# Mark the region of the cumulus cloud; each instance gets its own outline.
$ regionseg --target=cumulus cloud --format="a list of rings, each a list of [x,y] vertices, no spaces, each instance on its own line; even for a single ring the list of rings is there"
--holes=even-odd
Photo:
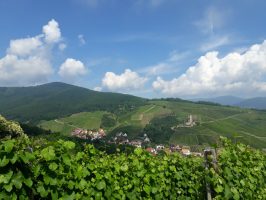
[[[126,91],[139,89],[143,88],[145,83],[147,80],[147,78],[143,77],[142,77],[137,73],[128,69],[126,69],[123,74],[118,75],[112,72],[106,72],[104,77],[102,80],[102,86],[107,89],[113,91]]]
[[[153,82],[153,88],[165,94],[173,96],[179,96],[183,97],[188,96],[210,96],[232,94],[243,96],[250,96],[266,94],[266,40],[262,43],[253,45],[244,53],[233,52],[221,58],[218,57],[218,52],[215,51],[206,53],[205,55],[199,58],[196,65],[189,67],[187,71],[180,76],[169,81],[165,80],[157,76],[157,80]]]
[[[28,85],[41,83],[47,80],[48,76],[53,73],[53,68],[51,64],[51,53],[53,45],[58,42],[61,38],[61,34],[58,23],[53,19],[46,24],[48,25],[43,26],[43,33],[33,37],[24,38],[11,40],[6,55],[2,58],[0,58],[0,85],[6,86]]]
[[[35,56],[31,56],[27,58],[21,58],[16,55],[9,54],[4,57],[5,58],[0,59],[0,85],[7,86],[27,85],[40,83],[46,81],[47,77],[54,72],[53,71],[50,61],[42,57]]]
[[[47,25],[43,26],[43,32],[45,36],[45,41],[48,43],[55,43],[59,41],[60,41],[61,37],[61,31],[60,31],[58,22],[53,19],[49,21]]]
[[[98,91],[102,91],[102,87],[96,86],[96,88],[95,86],[93,90]]]
[[[64,79],[70,80],[78,78],[87,74],[88,72],[87,68],[85,66],[81,61],[73,59],[74,58],[67,58],[64,63],[60,66],[59,72],[58,72],[60,76]]]
[[[27,38],[11,40],[10,42],[10,46],[8,50],[8,54],[20,56],[25,56],[30,55],[36,51],[36,49],[40,48],[43,44],[41,40],[40,36],[36,36],[36,37]]]

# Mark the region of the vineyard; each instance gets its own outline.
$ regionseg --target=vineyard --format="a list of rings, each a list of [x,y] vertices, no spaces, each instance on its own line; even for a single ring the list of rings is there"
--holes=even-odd
[[[233,144],[226,139],[223,139],[223,147],[218,152],[218,164],[217,169],[213,168],[205,169],[203,158],[197,157],[183,157],[178,154],[155,156],[149,154],[141,149],[135,149],[134,153],[128,154],[118,152],[114,154],[107,154],[97,150],[91,145],[85,145],[83,152],[78,152],[75,147],[75,143],[68,141],[60,140],[56,142],[48,142],[42,139],[37,140],[33,140],[24,135],[14,139],[2,139],[0,145],[0,199],[206,199],[206,183],[210,186],[213,199],[266,199],[266,156],[263,152],[253,149],[241,144]]]

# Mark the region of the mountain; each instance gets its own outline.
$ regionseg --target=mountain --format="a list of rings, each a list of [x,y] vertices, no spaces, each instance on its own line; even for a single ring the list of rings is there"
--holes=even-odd
[[[266,110],[266,97],[257,97],[255,98],[247,99],[235,104],[237,106],[245,108],[250,108],[259,109]]]
[[[208,98],[200,98],[194,99],[191,101],[198,102],[196,101],[201,102],[201,101],[208,102],[217,103],[222,105],[237,106],[243,108],[251,108],[265,110],[266,108],[266,97],[257,97],[248,99],[244,99],[239,97],[231,96],[218,96],[220,97]]]
[[[218,96],[220,97],[208,98],[203,98],[193,99],[193,101],[203,101],[217,103],[223,105],[230,105],[232,106],[237,104],[243,101],[245,99],[239,98],[241,97],[229,96]]]
[[[40,120],[51,119],[61,117],[75,113],[86,111],[105,110],[114,112],[120,110],[127,109],[136,106],[145,104],[146,100],[141,98],[130,95],[106,92],[99,92],[80,87],[59,82],[55,82],[37,86],[25,87],[0,87],[0,113],[10,119],[14,119],[23,122],[27,121],[36,122]]]
[[[266,112],[257,110],[244,109],[237,107],[225,106],[206,103],[194,103],[188,101],[159,99],[147,101],[145,105],[137,107],[132,110],[128,110],[123,113],[115,114],[101,111],[77,113],[66,117],[50,120],[43,120],[37,125],[46,130],[59,133],[65,136],[70,136],[72,131],[77,127],[92,130],[99,129],[101,126],[106,131],[108,139],[121,132],[127,133],[129,140],[136,139],[143,137],[144,133],[147,134],[151,141],[157,144],[174,144],[194,146],[195,145],[208,145],[218,143],[220,135],[230,138],[235,142],[239,141],[257,148],[266,148]],[[192,126],[187,127],[183,126],[191,114],[196,123]],[[106,119],[114,121],[111,123],[104,123]]]

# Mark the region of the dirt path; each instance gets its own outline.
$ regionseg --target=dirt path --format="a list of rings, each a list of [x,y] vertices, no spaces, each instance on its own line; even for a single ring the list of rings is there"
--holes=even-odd
[[[243,114],[244,113],[240,113],[236,114],[222,118],[214,120],[203,122],[200,124],[205,124],[212,123],[225,120],[230,119]]]
[[[254,135],[250,133],[243,131],[240,132],[246,135],[254,137],[258,139],[261,139],[266,140],[266,137],[262,137]]]
[[[54,120],[56,123],[63,124],[65,123],[56,119]]]
[[[80,128],[78,127],[73,125],[60,121],[56,119],[54,121],[57,123],[64,125],[66,125],[76,128]]]
[[[149,108],[140,114],[138,119],[141,120],[143,120],[144,114],[148,112],[157,106],[155,105],[153,105],[153,106]]]
[[[157,106],[155,105],[153,105],[153,106],[149,108],[145,111],[144,110],[143,114],[150,111],[151,110]]]

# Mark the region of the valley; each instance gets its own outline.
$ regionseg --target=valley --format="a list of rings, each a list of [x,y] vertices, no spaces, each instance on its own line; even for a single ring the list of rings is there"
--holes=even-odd
[[[245,143],[257,148],[266,148],[266,124],[264,123],[266,119],[266,112],[225,106],[198,104],[185,101],[176,101],[156,100],[154,101],[149,101],[147,105],[141,106],[131,111],[118,115],[114,115],[115,125],[108,127],[101,126],[103,115],[106,114],[113,115],[110,113],[101,111],[93,112],[86,112],[70,115],[72,116],[46,121],[41,121],[38,125],[43,128],[55,132],[59,132],[65,135],[69,135],[74,128],[95,129],[104,128],[109,138],[120,132],[126,132],[129,138],[133,139],[139,137],[146,132],[153,142],[160,143],[190,145],[204,145],[214,144],[218,141],[220,136],[225,136],[234,140]],[[156,133],[149,136],[154,119],[164,124],[164,118],[169,117],[175,121],[176,125],[185,121],[190,114],[198,116],[199,120],[199,124],[192,127],[182,127],[172,131],[170,125],[162,129],[155,125]],[[161,138],[158,142],[157,138]]]
[[[53,132],[58,133],[65,137],[69,137],[74,129],[98,130],[100,127],[105,130],[107,140],[113,137],[120,132],[127,133],[129,139],[133,140],[147,133],[153,144],[171,144],[197,146],[206,146],[217,143],[220,136],[225,136],[236,142],[238,141],[252,146],[258,148],[266,148],[266,112],[262,110],[255,110],[230,106],[225,106],[208,102],[195,102],[179,99],[172,98],[164,99],[146,99],[130,95],[106,92],[98,92],[72,85],[59,82],[30,87],[4,87],[0,88],[0,114],[10,119],[35,126]],[[183,126],[190,115],[196,118],[195,124],[187,127]]]

